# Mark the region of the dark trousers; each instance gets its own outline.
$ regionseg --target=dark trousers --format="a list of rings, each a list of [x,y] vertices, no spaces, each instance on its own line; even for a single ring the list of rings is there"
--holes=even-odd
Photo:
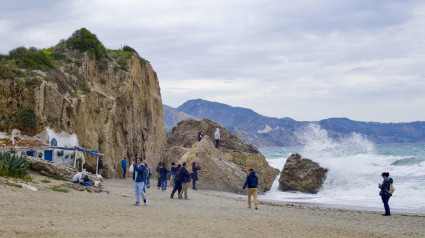
[[[197,188],[196,187],[196,181],[197,180],[193,179],[193,189]]]
[[[123,178],[125,178],[126,173],[126,169],[123,169]]]
[[[390,208],[388,203],[390,198],[390,196],[384,194],[381,196],[384,206],[385,210],[385,214],[388,215],[390,215]]]
[[[218,139],[214,140],[216,141],[216,146],[214,147],[218,148],[220,143],[220,140]]]
[[[161,180],[162,179],[158,178],[158,182],[157,187],[160,188],[161,188]]]
[[[177,190],[179,195],[182,189],[182,182],[180,181],[175,181],[175,185],[172,191],[171,196],[172,198]]]

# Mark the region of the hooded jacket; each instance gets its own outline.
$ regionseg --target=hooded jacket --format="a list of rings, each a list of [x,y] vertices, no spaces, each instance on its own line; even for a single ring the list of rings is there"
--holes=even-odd
[[[257,188],[258,184],[258,178],[256,174],[255,175],[255,171],[253,171],[248,174],[244,185],[243,188],[244,190],[248,185],[248,188]]]
[[[75,180],[75,182],[79,181],[77,182],[82,183],[84,182],[84,178],[86,174],[86,172],[84,171],[79,173],[78,173],[75,175],[74,176],[72,180],[74,182]]]
[[[215,134],[215,138],[216,140],[220,140],[220,130],[221,129],[217,128]]]
[[[133,176],[133,180],[136,182],[145,182],[146,178],[146,173],[145,175],[146,170],[146,166],[144,164],[140,164],[140,165],[135,164],[133,165],[134,169]]]

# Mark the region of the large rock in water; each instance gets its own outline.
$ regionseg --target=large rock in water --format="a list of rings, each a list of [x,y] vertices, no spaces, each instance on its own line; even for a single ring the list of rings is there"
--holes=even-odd
[[[301,158],[300,154],[292,154],[287,160],[282,171],[281,172],[279,182],[279,189],[283,191],[289,191],[294,190],[307,193],[317,193],[323,184],[326,177],[327,169],[320,167],[319,164],[310,160],[305,158]]]
[[[242,193],[246,175],[238,166],[228,159],[227,155],[214,147],[214,145],[208,137],[207,135],[201,142],[196,142],[188,152],[182,156],[178,163],[183,164],[183,162],[187,162],[187,168],[190,172],[193,161],[202,166],[202,169],[198,172],[199,182],[197,185],[198,189],[214,190],[238,193]]]

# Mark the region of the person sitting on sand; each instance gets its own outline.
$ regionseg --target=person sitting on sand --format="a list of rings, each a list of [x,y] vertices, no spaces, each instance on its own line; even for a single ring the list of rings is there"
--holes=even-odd
[[[146,196],[143,190],[144,186],[146,167],[142,164],[142,160],[141,158],[137,158],[136,163],[135,165],[133,161],[131,164],[133,165],[134,169],[133,175],[134,185],[135,194],[136,198],[136,203],[132,205],[135,206],[139,206],[140,204],[140,199],[139,194],[142,194],[143,202],[144,200],[144,205],[147,205],[147,201]]]
[[[92,186],[91,182],[88,176],[89,175],[85,175],[83,183],[83,186]]]
[[[167,182],[169,171],[166,166],[164,161],[163,163],[162,161],[162,165],[160,169],[160,175],[161,185],[161,189],[162,191],[166,191],[167,186]]]
[[[184,192],[184,198],[187,199],[188,199],[187,193],[188,187],[188,183],[189,183],[191,179],[190,174],[186,167],[187,167],[187,163],[185,162],[184,161],[183,166],[181,169],[182,188],[182,189],[180,193],[179,192],[179,197],[183,197],[182,196]]]
[[[389,177],[389,173],[388,172],[384,172],[383,174],[382,172],[382,178],[384,179],[383,183],[378,185],[378,186],[381,190],[379,194],[380,195],[384,205],[385,210],[385,214],[381,214],[384,216],[389,216],[391,215],[390,210],[389,203],[388,205],[389,200],[392,195],[390,192],[392,183],[393,183],[393,179]]]
[[[258,206],[257,194],[258,178],[253,169],[249,169],[249,173],[248,174],[244,185],[243,188],[244,190],[248,185],[248,193],[247,191],[248,197],[248,208],[251,208],[251,195],[255,196],[254,197],[255,210],[256,209],[258,209],[257,204]]]
[[[182,189],[182,185],[181,168],[181,164],[178,164],[175,171],[174,176],[174,187],[171,194],[170,198],[173,199],[173,197],[176,191],[178,191],[178,198],[181,199],[181,196],[179,194],[181,193]]]
[[[86,171],[81,171],[83,172],[78,173],[75,175],[74,176],[72,180],[72,182],[77,184],[78,183],[83,184],[84,180],[84,178],[86,175]]]

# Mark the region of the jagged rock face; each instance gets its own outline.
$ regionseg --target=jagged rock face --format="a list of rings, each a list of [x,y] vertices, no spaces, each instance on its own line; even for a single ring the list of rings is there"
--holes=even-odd
[[[225,158],[230,163],[236,164],[243,173],[247,173],[250,168],[255,170],[259,178],[259,183],[263,191],[270,190],[274,180],[279,173],[279,170],[271,167],[267,162],[264,156],[259,152],[257,148],[239,138],[217,123],[208,119],[203,119],[202,121],[190,119],[180,124],[168,138],[167,143],[168,146],[167,159],[172,157],[175,158],[181,155],[182,149],[178,152],[176,148],[191,148],[194,144],[198,142],[197,135],[198,130],[201,129],[205,135],[201,142],[208,140],[215,146],[214,133],[218,127],[220,130],[221,138],[219,150],[214,147],[215,153],[219,153],[221,157]],[[173,160],[167,160],[167,162],[176,162]]]
[[[177,146],[173,146],[173,147],[167,149],[167,152],[165,157],[165,161],[167,164],[171,164],[172,162],[177,163],[180,159],[189,149],[187,148]]]
[[[28,156],[26,157],[26,161],[30,166],[30,168],[34,171],[36,171],[43,175],[50,177],[58,176],[68,180],[71,180],[76,173],[78,173],[78,171],[74,168],[56,163],[44,160],[42,160],[32,157]]]
[[[294,190],[307,193],[317,193],[323,184],[326,177],[327,169],[320,167],[319,164],[310,160],[305,158],[301,158],[300,154],[292,154],[287,160],[281,173],[279,181],[279,189],[283,191],[289,191]]]
[[[162,101],[158,79],[156,74],[149,63],[143,63],[135,56],[128,61],[128,72],[119,69],[116,62],[112,60],[107,61],[107,69],[100,70],[94,61],[86,53],[77,55],[82,66],[71,68],[75,74],[60,68],[49,71],[47,76],[43,79],[40,87],[32,89],[32,93],[22,93],[18,87],[9,81],[0,80],[0,102],[5,103],[6,107],[0,106],[1,117],[13,118],[19,105],[30,105],[34,108],[37,124],[36,133],[43,131],[45,127],[49,127],[58,132],[64,131],[70,134],[76,133],[81,147],[92,150],[98,150],[104,154],[104,176],[113,177],[122,173],[121,162],[122,158],[133,159],[140,156],[150,164],[157,164],[165,153],[167,139],[162,111]],[[90,92],[80,95],[72,90],[75,85],[71,81],[80,76],[77,82],[85,82]],[[86,155],[86,163],[84,167],[93,172],[96,172],[96,158],[91,155]],[[46,73],[40,72],[40,77]],[[15,98],[20,97],[19,103]]]
[[[265,192],[270,190],[275,179],[279,175],[279,170],[272,167],[267,163],[266,158],[262,154],[246,153],[234,151],[227,151],[226,153],[228,158],[233,162],[244,172],[248,172],[252,168],[256,173],[258,177],[258,181]]]
[[[237,193],[242,193],[246,175],[237,165],[230,161],[226,154],[216,149],[208,136],[200,142],[195,143],[191,149],[185,154],[181,158],[177,163],[183,164],[183,162],[187,162],[187,169],[191,172],[192,163],[196,162],[197,165],[201,165],[202,169],[198,173],[199,181],[197,184],[198,189],[214,190]]]
[[[209,140],[210,140],[215,144],[214,134],[217,128],[221,129],[220,130],[220,134],[221,138],[220,143],[220,148],[224,148],[230,150],[248,153],[260,153],[257,148],[239,138],[228,130],[219,124],[213,121],[208,119],[200,120],[189,119],[182,122],[167,139],[167,144],[168,148],[174,146],[178,146],[182,147],[189,148],[196,142],[198,142],[197,134],[198,130],[202,130],[205,136],[209,136]]]

